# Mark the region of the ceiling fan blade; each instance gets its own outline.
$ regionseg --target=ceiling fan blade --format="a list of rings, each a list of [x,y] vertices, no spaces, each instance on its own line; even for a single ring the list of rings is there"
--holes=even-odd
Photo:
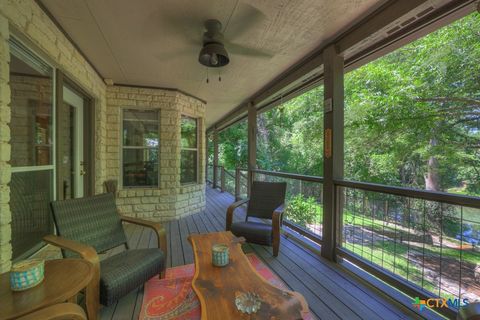
[[[244,46],[236,44],[229,42],[227,42],[226,45],[227,50],[229,53],[259,58],[270,59],[274,57],[274,54],[273,54],[269,52],[257,49]]]
[[[203,19],[199,16],[189,16],[182,12],[174,11],[170,9],[161,8],[163,9],[154,11],[148,16],[144,29],[144,33],[149,35],[152,38],[157,38],[158,40],[159,33],[174,36],[178,39],[184,39],[188,45],[202,45],[203,27]]]
[[[189,56],[191,56],[194,61],[197,57],[196,52],[191,50],[184,49],[180,50],[167,52],[160,52],[156,54],[155,53],[155,58],[160,61],[171,60],[178,58],[183,58]]]
[[[241,36],[249,30],[257,28],[265,19],[266,21],[266,16],[262,12],[256,8],[246,3],[241,2],[233,14],[230,22],[225,27],[224,33],[227,39],[235,39]]]

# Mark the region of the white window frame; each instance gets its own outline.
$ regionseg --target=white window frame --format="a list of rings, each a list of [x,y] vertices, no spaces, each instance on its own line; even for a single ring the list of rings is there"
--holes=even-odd
[[[156,189],[160,188],[161,156],[161,136],[160,138],[161,130],[161,110],[152,108],[144,108],[132,106],[126,106],[120,108],[120,121],[119,125],[120,127],[119,138],[120,144],[119,142],[120,150],[119,149],[120,157],[119,155],[120,163],[120,180],[118,184],[121,188],[130,189]],[[149,122],[155,122],[158,126],[158,157],[157,161],[158,173],[157,184],[149,186],[148,185],[142,186],[124,186],[124,180],[123,178],[124,174],[124,170],[123,151],[127,149],[154,149],[154,147],[134,146],[124,146],[123,136],[124,126],[124,113],[126,110],[143,111],[152,111],[157,112],[157,120],[146,121]],[[127,121],[136,121],[130,119]]]
[[[180,140],[181,138],[181,130],[182,118],[185,117],[196,120],[196,148],[185,148],[181,146],[180,147],[180,183],[182,186],[186,186],[196,184],[198,184],[200,175],[199,168],[200,157],[199,154],[199,140],[200,127],[199,122],[200,124],[200,118],[192,116],[188,114],[181,114],[180,121]],[[183,182],[181,182],[181,155],[183,150],[196,151],[196,176],[195,181]]]

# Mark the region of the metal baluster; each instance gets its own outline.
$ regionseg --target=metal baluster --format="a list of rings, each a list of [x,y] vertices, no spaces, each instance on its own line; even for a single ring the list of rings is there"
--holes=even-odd
[[[423,228],[422,226],[423,232],[423,240],[422,259],[422,288],[424,288],[425,270],[425,252],[426,232],[426,202],[427,201],[423,200]]]
[[[237,167],[235,170],[235,199],[237,202],[240,198],[240,168]]]
[[[225,170],[223,166],[219,167],[221,168],[221,192],[224,192],[225,190]]]
[[[440,257],[439,264],[440,262],[439,279],[439,291],[438,296],[442,297],[441,296],[442,280],[442,268],[443,248],[443,203],[440,203]]]
[[[461,301],[462,289],[461,291],[462,285],[462,271],[463,251],[463,206],[460,207],[461,212],[460,221],[460,266],[459,273],[459,292],[458,296],[460,302]]]

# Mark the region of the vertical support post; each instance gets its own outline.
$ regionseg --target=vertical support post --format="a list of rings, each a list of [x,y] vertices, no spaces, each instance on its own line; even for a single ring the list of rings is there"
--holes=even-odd
[[[220,166],[221,172],[221,182],[220,189],[221,187],[221,192],[224,192],[225,190],[225,170],[223,166]]]
[[[248,195],[250,196],[251,185],[254,180],[254,173],[252,170],[256,169],[256,158],[257,148],[256,144],[257,130],[257,111],[252,101],[248,105],[248,119],[247,117],[248,123]]]
[[[67,192],[67,187],[65,182],[65,178],[62,174],[61,164],[63,163],[63,151],[61,147],[66,145],[64,144],[65,134],[66,133],[62,132],[61,124],[63,124],[65,120],[66,115],[62,113],[63,95],[64,76],[62,72],[57,68],[56,73],[55,86],[56,84],[55,93],[55,114],[56,120],[55,137],[56,151],[55,149],[56,165],[56,200],[64,200]]]
[[[336,261],[336,248],[338,235],[341,235],[342,209],[342,204],[340,192],[337,193],[333,180],[343,178],[344,144],[344,58],[338,54],[334,44],[323,50],[324,72],[324,160],[323,208],[324,212],[323,217],[323,243],[321,249],[321,255],[329,260]]]
[[[208,132],[205,132],[205,150],[206,148],[205,157],[205,182],[208,186],[208,171],[209,165],[208,161],[209,155],[208,153],[209,149],[209,139]]]
[[[237,167],[235,171],[235,201],[241,200],[240,199],[240,168]]]
[[[213,154],[214,152],[213,163],[213,189],[216,189],[218,186],[218,173],[217,169],[218,165],[218,132],[216,128],[215,128],[213,132],[213,141],[214,147]]]

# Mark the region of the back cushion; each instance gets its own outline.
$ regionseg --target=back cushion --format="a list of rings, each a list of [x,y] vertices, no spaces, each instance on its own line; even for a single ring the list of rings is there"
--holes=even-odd
[[[251,195],[250,200],[248,204],[247,215],[249,216],[261,218],[272,219],[272,215],[274,210],[278,207],[285,202],[286,186],[285,182],[278,183],[268,182],[254,181],[252,184]]]
[[[123,244],[127,242],[120,218],[117,212],[113,194],[109,193],[83,198],[51,202],[51,206],[58,234],[65,238],[73,240],[92,246],[100,253]],[[68,257],[75,255],[71,252],[64,252],[64,256]]]

